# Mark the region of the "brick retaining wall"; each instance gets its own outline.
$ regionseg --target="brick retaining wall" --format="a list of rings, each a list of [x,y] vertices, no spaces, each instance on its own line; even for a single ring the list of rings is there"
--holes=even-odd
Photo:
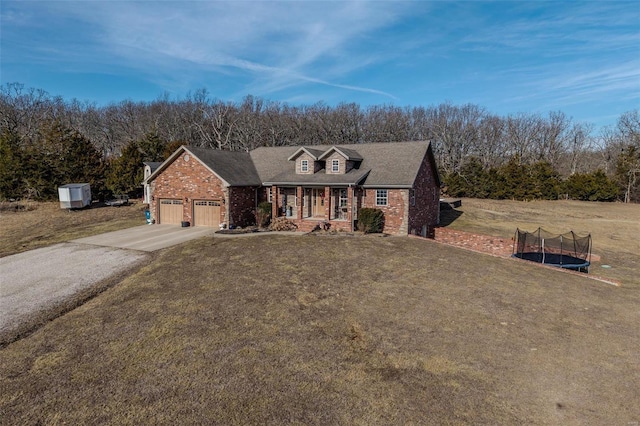
[[[439,227],[435,229],[435,240],[446,244],[485,253],[503,257],[511,257],[513,248],[513,240],[500,237],[490,236],[461,231],[448,228]]]

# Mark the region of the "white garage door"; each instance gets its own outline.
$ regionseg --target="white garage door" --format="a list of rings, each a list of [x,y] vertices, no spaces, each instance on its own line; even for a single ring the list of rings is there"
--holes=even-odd
[[[160,199],[159,224],[181,224],[183,217],[183,204],[182,200],[172,199]]]
[[[221,204],[219,201],[209,200],[194,200],[193,217],[194,226],[199,226],[218,227],[220,222],[220,208]]]

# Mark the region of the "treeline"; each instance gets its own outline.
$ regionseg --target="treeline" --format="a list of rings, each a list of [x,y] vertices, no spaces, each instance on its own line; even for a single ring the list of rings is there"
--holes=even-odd
[[[545,199],[552,200],[563,198],[587,201],[614,201],[620,197],[620,187],[600,169],[590,173],[575,173],[563,179],[557,171],[547,162],[542,161],[531,164],[522,163],[516,156],[500,167],[485,168],[478,159],[473,158],[468,161],[459,173],[447,176],[447,191],[449,195],[456,197],[527,200]]]
[[[614,197],[594,198],[640,201],[638,178],[640,171],[640,115],[637,110],[622,114],[615,126],[595,132],[593,124],[576,122],[558,110],[545,115],[522,113],[500,117],[477,105],[470,104],[458,106],[447,103],[434,106],[401,107],[382,105],[363,108],[354,103],[329,106],[322,103],[298,106],[248,96],[240,102],[226,102],[210,97],[205,89],[190,93],[184,99],[172,100],[167,95],[151,102],[126,101],[101,107],[75,100],[67,101],[37,89],[26,89],[20,83],[5,84],[0,90],[0,198],[50,198],[56,195],[51,189],[60,184],[80,180],[91,182],[104,194],[136,191],[139,187],[142,161],[159,161],[180,144],[226,150],[250,150],[260,146],[347,144],[425,140],[432,142],[447,191],[452,195],[523,199],[568,197],[583,199],[570,190],[575,185],[589,185],[579,176],[604,176],[615,193]],[[536,171],[541,168],[550,169],[562,185],[552,190],[525,190],[512,185],[543,186]],[[531,183],[509,178],[508,171],[512,168],[527,176]],[[90,175],[68,174],[68,169],[83,170],[82,164],[92,164]],[[88,159],[78,155],[77,162],[71,153],[78,152],[73,146],[85,146]],[[480,184],[484,181],[491,182],[493,186]]]

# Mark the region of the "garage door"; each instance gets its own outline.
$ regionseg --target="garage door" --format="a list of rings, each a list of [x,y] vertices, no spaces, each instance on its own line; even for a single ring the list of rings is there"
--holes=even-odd
[[[183,204],[182,200],[170,199],[160,199],[160,206],[159,223],[164,224],[181,224],[183,217]]]
[[[211,200],[196,200],[194,203],[193,216],[194,226],[199,226],[218,227],[220,222],[220,202]]]

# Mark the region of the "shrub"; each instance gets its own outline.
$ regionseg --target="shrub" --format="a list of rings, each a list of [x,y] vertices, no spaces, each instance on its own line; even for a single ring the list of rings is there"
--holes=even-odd
[[[534,190],[532,194],[535,199],[557,200],[562,190],[562,182],[559,173],[554,169],[550,163],[541,161],[530,166],[530,172],[534,182]]]
[[[263,228],[268,226],[271,220],[272,210],[272,204],[269,202],[261,202],[258,206],[256,213],[256,222],[257,226]]]
[[[557,199],[561,191],[562,182],[557,171],[548,162],[539,162],[531,164],[522,163],[517,156],[510,159],[510,161],[498,168],[485,169],[479,159],[473,157],[456,173],[444,176],[444,181],[447,187],[447,194],[454,197],[463,197],[524,200],[541,199]]]
[[[565,184],[567,194],[570,199],[586,201],[615,201],[619,193],[618,186],[606,176],[602,170],[597,170],[596,172],[585,174],[576,173],[568,178]]]
[[[358,213],[358,223],[357,227],[359,231],[366,233],[381,233],[384,227],[384,214],[381,209],[369,208],[361,208]]]
[[[26,190],[23,177],[24,171],[24,154],[20,144],[19,138],[15,133],[5,130],[0,136],[0,200],[16,198],[20,198],[25,194]]]
[[[289,220],[284,217],[276,217],[271,223],[269,227],[270,231],[294,231],[298,228],[293,222]]]

